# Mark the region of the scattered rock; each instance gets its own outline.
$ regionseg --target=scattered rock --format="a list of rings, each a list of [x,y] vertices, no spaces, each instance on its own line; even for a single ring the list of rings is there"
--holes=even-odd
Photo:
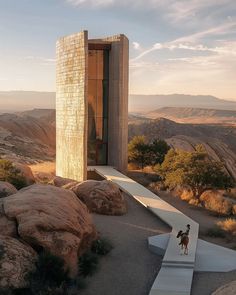
[[[53,185],[57,187],[62,187],[68,184],[74,183],[73,184],[73,185],[78,184],[78,182],[71,179],[65,178],[58,176],[54,177],[54,179],[52,181],[51,180],[49,184]]]
[[[233,203],[228,199],[224,197],[224,193],[223,191],[211,190],[207,190],[200,196],[200,200],[203,204],[206,209],[210,210],[223,215],[229,215],[232,213],[232,209]]]
[[[233,281],[219,288],[211,294],[214,295],[235,295],[236,293],[236,281]]]
[[[11,184],[7,182],[1,181],[0,182],[0,198],[3,198],[11,195],[16,193],[17,191],[17,189]]]
[[[76,275],[77,271],[77,266],[78,256],[90,248],[92,241],[96,239],[97,235],[96,231],[92,223],[91,217],[85,205],[71,191],[49,185],[36,184],[23,189],[17,193],[4,199],[4,211],[8,218],[13,218],[17,220],[18,228],[18,233],[21,239],[22,239],[36,249],[43,249],[47,250],[53,254],[62,257],[72,276]]]
[[[105,180],[101,181],[91,180],[87,180],[70,188],[78,197],[82,202],[84,202],[91,212],[107,215],[122,215],[126,213],[127,209],[125,200],[118,186],[110,181]]]
[[[12,288],[14,289],[19,288],[23,288],[27,287],[28,283],[26,279],[26,275],[30,272],[34,270],[34,265],[37,255],[35,251],[28,245],[22,243],[15,238],[3,236],[1,234],[0,239],[0,288]]]

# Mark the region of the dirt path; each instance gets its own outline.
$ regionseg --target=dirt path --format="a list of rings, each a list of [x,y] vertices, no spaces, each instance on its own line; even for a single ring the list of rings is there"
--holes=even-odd
[[[99,271],[92,277],[88,279],[88,287],[79,294],[84,295],[144,295],[148,294],[161,265],[161,257],[153,254],[148,250],[147,237],[171,231],[168,227],[140,204],[126,195],[128,206],[128,213],[123,216],[113,216],[93,215],[94,221],[98,229],[104,237],[108,237],[112,241],[114,248],[109,255],[101,259]]]

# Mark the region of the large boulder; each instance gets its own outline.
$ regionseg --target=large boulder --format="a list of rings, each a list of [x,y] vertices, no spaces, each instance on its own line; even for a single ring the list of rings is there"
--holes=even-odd
[[[235,295],[236,293],[236,281],[233,281],[219,288],[211,294],[214,295]]]
[[[125,200],[118,186],[110,181],[105,180],[101,181],[91,180],[87,180],[70,188],[78,197],[82,202],[84,202],[91,212],[108,215],[122,215],[126,213],[127,209]]]
[[[204,207],[207,209],[222,215],[230,215],[232,212],[233,206],[233,202],[230,200],[224,197],[224,193],[223,191],[211,190],[207,190],[200,196],[200,200]]]
[[[91,217],[85,205],[71,191],[49,185],[36,184],[21,190],[16,194],[3,199],[4,201],[4,211],[8,218],[13,218],[17,220],[18,228],[18,233],[21,239],[22,239],[36,249],[43,249],[47,250],[53,254],[62,257],[72,276],[76,275],[77,271],[77,266],[78,256],[89,248],[92,242],[98,236],[92,222]]]
[[[17,190],[13,185],[9,183],[4,181],[0,181],[0,198],[3,198],[11,195],[16,193],[17,191]]]
[[[17,237],[17,228],[15,220],[9,219],[6,215],[4,210],[3,203],[4,198],[1,198],[0,201],[0,234],[6,236]]]
[[[35,178],[30,167],[24,164],[17,162],[13,162],[14,167],[16,167],[16,169],[20,171],[21,175],[25,178],[26,182],[27,185],[31,185],[35,183]]]
[[[35,263],[37,256],[36,252],[28,245],[22,243],[16,239],[11,237],[0,236],[0,288],[12,288],[14,289],[27,287],[28,283],[25,276],[35,269]]]

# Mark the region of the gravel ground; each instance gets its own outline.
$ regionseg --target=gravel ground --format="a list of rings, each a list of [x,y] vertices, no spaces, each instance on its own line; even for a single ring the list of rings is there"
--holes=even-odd
[[[93,276],[87,280],[87,288],[79,293],[82,295],[148,295],[153,282],[157,275],[161,266],[162,257],[153,254],[148,250],[147,243],[147,237],[154,235],[169,232],[170,228],[140,204],[130,197],[125,195],[128,206],[128,213],[123,216],[106,216],[94,214],[93,216],[94,222],[98,230],[103,236],[108,238],[112,241],[114,248],[110,254],[100,259],[99,271]],[[209,295],[218,288],[223,285],[236,279],[236,270],[228,273],[205,273],[195,272],[194,275],[191,295]],[[212,217],[207,217],[194,210],[189,214],[194,220],[200,219],[205,217],[208,222],[213,223]],[[163,196],[166,201],[169,201],[167,197]],[[187,211],[186,208],[178,208]],[[203,223],[208,227],[209,223]],[[183,212],[186,214],[190,212]]]
[[[108,255],[100,260],[99,271],[93,276],[87,280],[87,288],[79,293],[83,295],[144,295],[148,294],[153,282],[156,277],[161,265],[161,257],[153,254],[148,250],[147,239],[150,236],[168,232],[171,229],[140,204],[130,197],[126,196],[128,207],[128,213],[123,216],[113,216],[93,215],[94,223],[103,236],[108,238],[112,241],[114,248]]]

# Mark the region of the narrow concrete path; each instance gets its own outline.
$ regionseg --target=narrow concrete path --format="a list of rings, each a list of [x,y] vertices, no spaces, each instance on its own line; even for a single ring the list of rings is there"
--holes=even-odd
[[[152,295],[190,295],[195,261],[199,227],[197,223],[192,220],[181,212],[138,183],[117,171],[113,168],[108,166],[94,166],[88,168],[90,171],[94,171],[106,179],[110,180],[117,184],[123,191],[132,196],[161,219],[172,228],[163,260],[161,269],[153,285],[149,294]],[[180,255],[178,244],[176,237],[177,232],[181,229],[185,229],[187,224],[191,224],[189,255]]]

